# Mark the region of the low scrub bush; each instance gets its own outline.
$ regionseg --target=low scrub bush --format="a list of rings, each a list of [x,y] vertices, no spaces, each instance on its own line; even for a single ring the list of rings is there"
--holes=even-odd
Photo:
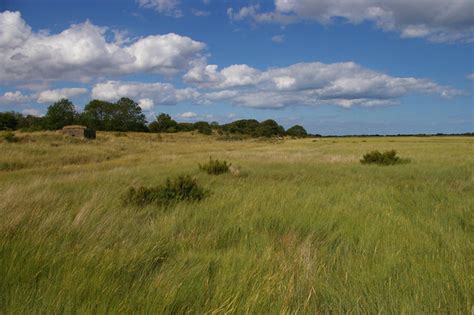
[[[397,156],[397,152],[395,150],[391,150],[383,152],[381,152],[377,150],[370,152],[363,155],[363,158],[359,161],[363,164],[391,165],[407,163],[410,161],[407,159],[403,159]]]
[[[208,191],[198,185],[196,179],[188,175],[184,175],[173,179],[167,179],[164,185],[153,187],[147,187],[141,186],[136,188],[134,187],[129,188],[125,194],[123,199],[126,204],[132,204],[142,206],[150,204],[156,204],[160,206],[168,206],[183,201],[199,201],[205,198],[209,193]]]
[[[6,132],[2,134],[2,136],[3,140],[10,143],[15,143],[19,141],[19,138],[15,136],[16,135],[12,132]]]
[[[224,160],[222,161],[215,159],[215,160],[210,157],[209,162],[205,164],[199,164],[199,169],[206,172],[211,175],[218,175],[223,174],[229,172],[231,164]]]

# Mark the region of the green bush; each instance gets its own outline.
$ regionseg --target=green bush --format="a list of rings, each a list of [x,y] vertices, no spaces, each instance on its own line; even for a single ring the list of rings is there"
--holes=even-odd
[[[19,141],[19,138],[15,136],[16,135],[12,132],[5,132],[2,136],[3,140],[10,143],[15,143]]]
[[[147,187],[141,186],[137,188],[133,187],[129,188],[125,194],[123,199],[126,204],[132,204],[142,206],[150,204],[156,204],[160,206],[168,206],[183,201],[199,201],[203,199],[208,195],[208,191],[198,185],[196,179],[188,175],[183,175],[173,179],[167,179],[164,185],[153,187]]]
[[[359,161],[363,164],[391,165],[407,163],[410,161],[407,159],[403,159],[397,156],[397,152],[395,150],[391,150],[383,152],[383,153],[377,150],[370,152],[363,155],[363,158]]]
[[[215,160],[210,157],[209,162],[205,164],[199,164],[199,169],[206,172],[211,175],[218,175],[229,172],[229,166],[230,168],[231,164],[224,160],[222,161],[215,159]]]

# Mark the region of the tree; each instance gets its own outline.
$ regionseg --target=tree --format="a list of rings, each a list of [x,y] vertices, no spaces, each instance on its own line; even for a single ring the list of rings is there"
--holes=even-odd
[[[98,130],[110,131],[114,130],[113,122],[113,118],[115,114],[115,105],[109,102],[98,100],[92,100],[85,106],[84,111],[80,116],[79,121],[90,128]]]
[[[163,113],[160,113],[157,117],[156,115],[156,120],[149,125],[149,128],[151,132],[174,132],[178,131],[178,123],[174,120],[167,114]]]
[[[51,130],[55,130],[60,129],[64,126],[74,124],[75,120],[77,116],[77,112],[75,110],[74,104],[67,99],[62,99],[57,102],[49,106],[47,112],[45,116],[45,128]]]
[[[18,123],[18,119],[17,115],[13,112],[2,112],[4,113],[0,113],[0,130],[13,130],[17,129]]]
[[[116,102],[114,110],[114,114],[112,120],[112,126],[113,130],[118,131],[147,131],[146,118],[142,111],[141,107],[137,103],[132,100],[128,98],[122,98]]]
[[[295,125],[287,130],[286,133],[289,136],[298,138],[302,138],[307,136],[307,133],[303,126],[297,125]]]
[[[279,125],[278,124],[277,122],[271,119],[269,119],[260,123],[255,132],[255,135],[259,137],[283,136],[285,132],[283,127]]]
[[[210,135],[212,134],[212,130],[211,127],[208,122],[204,121],[199,121],[195,123],[194,124],[194,129],[198,130],[198,132],[206,135]]]

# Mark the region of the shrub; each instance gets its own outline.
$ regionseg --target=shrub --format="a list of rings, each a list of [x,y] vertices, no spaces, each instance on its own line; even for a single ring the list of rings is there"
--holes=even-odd
[[[363,155],[363,158],[359,161],[363,164],[368,164],[389,165],[400,164],[404,163],[408,163],[410,161],[407,159],[403,159],[397,156],[397,152],[395,150],[391,150],[383,152],[383,153],[377,150],[370,152]]]
[[[199,201],[203,199],[208,195],[208,191],[199,186],[195,178],[188,175],[183,175],[173,179],[167,179],[164,185],[153,187],[147,187],[141,186],[137,188],[133,187],[129,188],[125,194],[123,199],[126,204],[133,204],[141,206],[149,204],[156,204],[162,206],[168,206],[181,201]]]
[[[211,175],[218,175],[229,172],[229,167],[230,169],[231,164],[224,160],[222,161],[216,159],[216,160],[212,159],[212,157],[210,157],[209,162],[205,164],[199,164],[199,169],[206,172]]]
[[[11,143],[15,143],[19,141],[19,138],[15,136],[16,135],[12,132],[5,132],[2,136],[3,139],[7,142]]]

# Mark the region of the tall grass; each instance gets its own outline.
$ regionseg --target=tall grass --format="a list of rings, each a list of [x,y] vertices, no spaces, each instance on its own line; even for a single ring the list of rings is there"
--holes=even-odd
[[[26,313],[302,313],[470,313],[474,299],[473,266],[473,142],[473,138],[444,138],[344,139],[292,140],[277,144],[254,141],[221,142],[199,135],[164,135],[158,140],[151,135],[130,133],[126,138],[100,132],[96,142],[71,143],[53,133],[18,135],[24,138],[17,144],[0,143],[0,163],[22,163],[22,168],[0,172],[0,312],[7,314]],[[123,204],[121,197],[125,187],[136,185],[155,186],[183,172],[193,175],[214,194],[198,203],[179,203],[165,211],[152,203],[139,210]],[[195,165],[211,155],[237,163],[249,173],[246,177],[220,176],[210,177],[198,170]],[[388,147],[411,159],[413,163],[392,167],[366,167],[358,162],[364,152]]]

